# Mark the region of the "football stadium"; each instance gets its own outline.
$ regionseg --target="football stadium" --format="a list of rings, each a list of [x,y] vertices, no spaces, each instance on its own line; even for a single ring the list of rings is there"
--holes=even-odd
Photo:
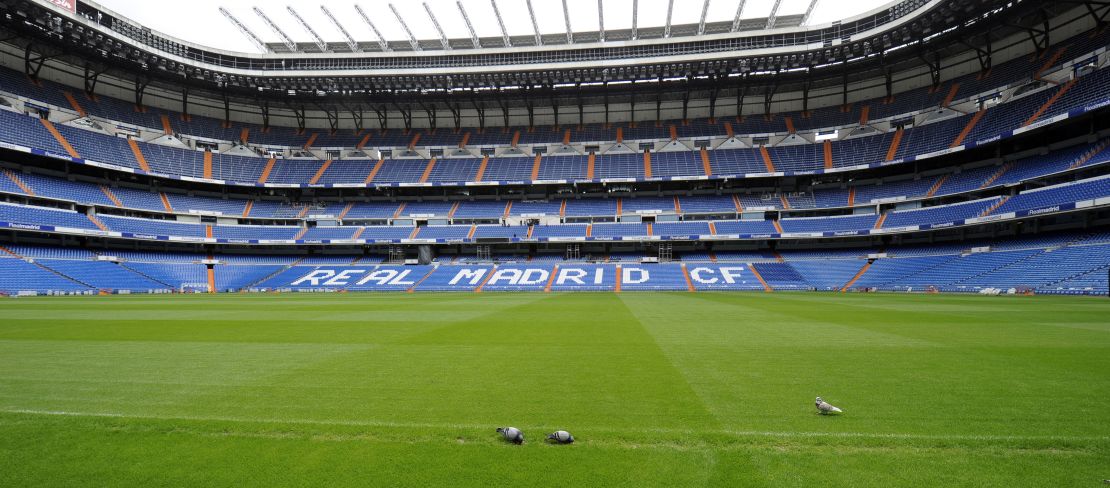
[[[1103,486],[1110,478],[1110,66],[1110,4],[1102,0],[483,0],[153,3],[128,0],[0,0],[0,486],[28,486]]]

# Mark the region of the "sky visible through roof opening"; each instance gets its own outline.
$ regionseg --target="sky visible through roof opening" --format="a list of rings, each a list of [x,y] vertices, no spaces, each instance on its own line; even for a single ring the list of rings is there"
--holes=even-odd
[[[287,0],[283,2],[230,0],[191,0],[181,5],[186,8],[168,8],[166,3],[144,0],[99,0],[102,5],[140,24],[184,40],[222,49],[245,52],[259,52],[257,48],[217,11],[222,6],[226,8],[265,42],[281,42],[278,37],[251,9],[257,5],[296,42],[312,42],[312,38],[285,8],[291,5],[327,43],[346,43],[342,35],[320,9],[325,4],[357,41],[375,43],[378,38],[358,16],[351,1]],[[408,41],[408,36],[388,8],[392,2],[417,39],[440,39],[423,5],[426,1],[448,38],[466,39],[470,36],[455,0],[400,1],[365,0],[358,2],[388,41]],[[807,25],[817,25],[857,15],[886,4],[889,0],[819,0]],[[461,0],[479,37],[500,37],[501,33],[489,0]],[[525,0],[498,0],[497,4],[510,35],[534,35]],[[538,25],[542,34],[560,34],[566,31],[561,0],[532,0]],[[576,32],[597,31],[599,27],[597,0],[567,0],[572,30]],[[630,29],[632,22],[632,0],[603,0],[605,30]],[[637,24],[640,28],[665,25],[668,0],[639,0]],[[672,16],[672,25],[699,23],[701,14],[702,0],[676,0]],[[732,22],[739,0],[711,0],[707,13],[707,22]],[[773,7],[774,0],[745,0],[742,18],[766,18]],[[803,14],[809,4],[809,0],[782,0],[778,16]]]

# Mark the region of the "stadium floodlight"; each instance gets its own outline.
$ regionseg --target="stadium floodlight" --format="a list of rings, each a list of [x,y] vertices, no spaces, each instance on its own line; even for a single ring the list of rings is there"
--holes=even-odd
[[[388,6],[408,36],[410,45],[414,51],[420,51],[422,50],[417,39],[407,25],[403,18],[391,2]]]
[[[349,47],[352,52],[360,52],[360,50],[357,42],[332,13],[324,5],[320,5],[321,10],[330,20],[333,24],[343,35]]]
[[[268,47],[256,34],[243,24],[239,20],[223,7],[222,6],[217,9],[246,37],[257,47],[264,53],[272,51]]]
[[[568,45],[573,43],[573,35],[567,2],[567,0],[562,0],[562,5],[564,14],[564,18],[566,29],[566,33]]]
[[[450,50],[450,44],[448,39],[433,13],[427,2],[423,2],[423,6],[426,12],[434,26],[440,36],[440,41],[442,46],[444,50]]]
[[[632,14],[631,37],[632,40],[636,40],[638,37],[637,21],[638,13],[638,0],[633,0]]]
[[[801,20],[799,25],[806,25],[816,6],[819,0],[811,0]]]
[[[385,52],[391,51],[388,42],[360,6],[356,4],[354,7],[356,11],[362,19],[371,29],[377,37],[380,48]]]
[[[469,31],[471,37],[472,43],[474,48],[481,48],[480,41],[472,24],[464,8],[461,0],[457,0],[456,3],[465,24]]]
[[[730,32],[737,32],[740,26],[741,18],[742,13],[745,6],[746,0],[740,0],[737,7],[732,26]]]
[[[295,10],[291,5],[287,5],[287,10],[291,16],[292,16],[300,23],[302,27],[314,40],[318,48],[323,52],[327,52],[327,44],[317,33]]]
[[[531,0],[526,0],[526,4],[529,14],[534,30],[536,45],[541,46],[543,45],[542,38],[534,12]]]
[[[664,31],[664,37],[668,39],[671,35],[671,29],[673,8],[674,0],[668,0],[668,6],[667,10],[666,21]]]
[[[599,31],[599,40],[603,42],[605,41],[604,14],[603,11],[603,0],[598,0],[597,3],[598,9]]]
[[[491,4],[496,18],[503,36],[503,41],[504,47],[510,47],[512,46],[509,34],[508,33],[497,5],[496,0],[491,0]]]
[[[767,20],[766,24],[765,29],[771,29],[775,27],[776,22],[777,18],[777,14],[783,0],[775,0]]]
[[[257,16],[265,22],[275,34],[277,34],[282,41],[289,50],[291,52],[297,52],[298,50],[295,42],[275,23],[267,16],[265,14],[259,7],[255,6],[253,10]]]
[[[698,28],[697,35],[703,35],[705,31],[705,27],[707,14],[710,3],[711,0],[704,0],[700,19]]]

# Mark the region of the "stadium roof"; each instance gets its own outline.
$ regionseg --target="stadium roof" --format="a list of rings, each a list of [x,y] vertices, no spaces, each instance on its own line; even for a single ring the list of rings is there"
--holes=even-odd
[[[869,78],[890,92],[897,76],[931,75],[934,85],[939,83],[943,59],[969,50],[974,51],[981,69],[988,69],[996,42],[1023,30],[1039,51],[1047,45],[1048,35],[1041,27],[1053,17],[1081,7],[1046,0],[899,0],[832,23],[801,23],[805,13],[780,15],[788,0],[746,0],[735,33],[732,21],[719,22],[712,16],[725,0],[673,2],[695,12],[672,10],[671,38],[665,26],[637,27],[638,40],[630,41],[631,28],[614,31],[606,22],[606,42],[597,42],[600,31],[579,30],[578,18],[597,18],[597,0],[530,1],[557,10],[565,30],[566,18],[574,29],[550,34],[553,14],[537,15],[540,47],[529,16],[508,20],[508,10],[501,11],[512,48],[505,48],[504,39],[476,34],[480,48],[473,47],[474,38],[456,38],[441,23],[446,39],[393,40],[382,28],[400,28],[406,13],[396,2],[355,2],[325,7],[337,21],[313,26],[307,13],[311,6],[266,6],[262,13],[289,37],[296,30],[276,23],[279,15],[292,18],[295,12],[321,38],[325,53],[306,27],[283,51],[247,54],[178,39],[182,28],[190,32],[211,29],[215,35],[241,39],[231,20],[217,15],[198,25],[185,11],[204,11],[205,4],[221,10],[217,0],[194,0],[195,7],[159,17],[180,20],[174,32],[161,32],[147,14],[124,14],[81,0],[0,0],[0,29],[23,52],[30,77],[48,59],[83,69],[86,85],[94,85],[99,73],[134,81],[137,100],[148,84],[246,104],[375,104],[375,106],[459,106],[461,103],[509,107],[608,105],[612,97],[655,101],[713,98],[727,93],[739,98],[760,94],[768,104],[776,93],[799,91],[806,100],[811,89],[835,88],[848,94],[849,81]],[[512,4],[527,10],[529,0],[426,0],[438,23],[447,19],[431,6]],[[638,13],[662,11],[665,17],[670,0],[623,0]],[[383,33],[384,47],[372,38],[357,38],[352,26],[372,23]],[[346,43],[325,36],[325,26],[340,32],[337,23],[352,34],[353,47],[362,51],[342,50]],[[500,23],[488,15],[467,13],[473,25],[500,32]],[[267,30],[244,25],[243,33],[256,32],[258,47],[274,46]],[[775,17],[749,18],[743,13],[769,3]],[[816,11],[843,3],[804,1]],[[618,0],[602,0],[605,20]],[[685,15],[697,21],[677,24]]]
[[[533,46],[665,38],[828,23],[857,15],[887,4],[887,0],[591,0],[425,0],[418,2],[288,0],[281,3],[257,2],[253,4],[228,0],[192,0],[189,8],[168,13],[164,5],[141,0],[99,0],[99,4],[148,27],[186,41],[218,49],[245,52],[370,52],[488,48]]]

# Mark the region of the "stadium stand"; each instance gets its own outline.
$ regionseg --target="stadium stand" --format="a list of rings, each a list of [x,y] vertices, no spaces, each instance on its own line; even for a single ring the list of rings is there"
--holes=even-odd
[[[269,115],[249,123],[137,105],[129,100],[90,93],[74,101],[81,89],[0,66],[0,138],[5,150],[0,173],[0,269],[17,278],[0,278],[0,293],[27,294],[279,290],[320,291],[571,291],[850,290],[976,292],[991,288],[1065,294],[1105,294],[1110,241],[1102,232],[1110,199],[1110,138],[1096,120],[1109,102],[1108,29],[1073,29],[1072,37],[997,62],[981,71],[938,68],[930,87],[913,78],[879,99],[843,88],[843,103],[814,107],[766,95],[763,113],[744,112],[744,94],[735,93],[736,114],[723,115],[714,95],[708,109],[656,109],[656,120],[638,120],[635,97],[625,116],[610,118],[607,90],[604,119],[562,125],[557,107],[537,124],[529,102],[527,127],[503,105],[504,127],[464,127],[454,105],[455,129],[435,127],[436,106],[426,107],[428,127],[412,126],[413,107],[403,110],[404,129],[390,126],[389,114],[379,113],[382,129],[340,127],[328,111],[330,126],[302,127],[269,126]],[[966,242],[960,233],[1019,236]],[[1027,221],[1041,236],[1019,231]]]
[[[930,153],[948,147],[947,141],[977,141],[1020,128],[1032,119],[1045,120],[1078,107],[1090,106],[1103,100],[1110,81],[1110,70],[1096,69],[1059,86],[1051,85],[1025,92],[985,110],[973,128],[969,123],[973,115],[964,115],[906,128],[893,159]],[[483,181],[583,180],[595,178],[644,179],[650,167],[654,178],[707,176],[696,151],[657,152],[646,159],[641,153],[596,155],[594,177],[588,176],[586,156],[554,156],[541,158],[537,171],[532,157],[490,157],[483,174]],[[163,174],[216,179],[253,186],[260,180],[269,158],[227,154],[210,154],[212,161],[207,171],[204,152],[134,140],[152,171]],[[717,149],[709,151],[710,169],[713,176],[759,174],[769,171],[768,161],[778,171],[811,171],[823,169],[822,145],[808,143],[767,148]],[[374,161],[358,160],[286,159],[277,162],[265,181],[270,184],[365,184]],[[461,183],[475,180],[482,159],[437,159],[433,166],[425,159],[388,159],[373,177],[373,184],[422,183]],[[127,140],[75,125],[53,124],[82,158],[132,168],[141,168]],[[882,149],[891,145],[892,132],[832,141],[829,147],[834,167],[851,167],[884,161]],[[43,124],[34,124],[30,117],[0,109],[0,124],[11,129],[0,133],[0,140],[61,154],[67,151]],[[699,121],[684,126],[683,135],[690,137],[724,137],[723,125]],[[0,84],[0,90],[42,98],[41,90],[18,84]],[[652,132],[629,132],[640,138],[666,139]],[[752,127],[750,133],[776,132],[777,126]],[[297,148],[306,144],[302,139],[285,140],[286,147]],[[99,115],[106,117],[129,115],[127,111],[113,111]],[[902,105],[904,110],[920,110],[928,106]],[[559,132],[540,130],[527,133],[532,136]],[[353,138],[335,141],[354,148]],[[144,127],[155,128],[162,124],[148,121]],[[789,120],[802,120],[801,114],[792,114]],[[259,126],[250,132],[265,135]],[[0,81],[14,78],[9,71]],[[878,195],[861,195],[865,201]],[[100,96],[101,105],[111,98]],[[504,140],[486,143],[509,144]],[[654,165],[644,162],[654,157]],[[877,101],[867,106],[882,106]],[[756,116],[747,121],[761,121]]]
[[[774,257],[761,252],[716,253],[716,263],[706,255],[689,254],[680,263],[642,264],[643,254],[611,254],[604,265],[550,256],[532,261],[498,265],[440,262],[431,266],[351,265],[362,257],[348,255],[305,258],[294,256],[215,256],[215,289],[221,291],[255,290],[446,291],[533,291],[762,290],[776,291],[870,289],[889,291],[977,292],[984,289],[1025,290],[1047,294],[1107,294],[1106,272],[1110,266],[1110,238],[1105,234],[1064,234],[1055,236],[925,248],[891,249],[878,258],[865,259],[876,250],[783,251]],[[36,293],[205,291],[204,256],[150,252],[100,252],[116,261],[99,260],[98,255],[86,250],[35,246],[9,246],[0,255],[0,267],[25,273],[27,279],[3,281],[0,291],[7,294]]]

